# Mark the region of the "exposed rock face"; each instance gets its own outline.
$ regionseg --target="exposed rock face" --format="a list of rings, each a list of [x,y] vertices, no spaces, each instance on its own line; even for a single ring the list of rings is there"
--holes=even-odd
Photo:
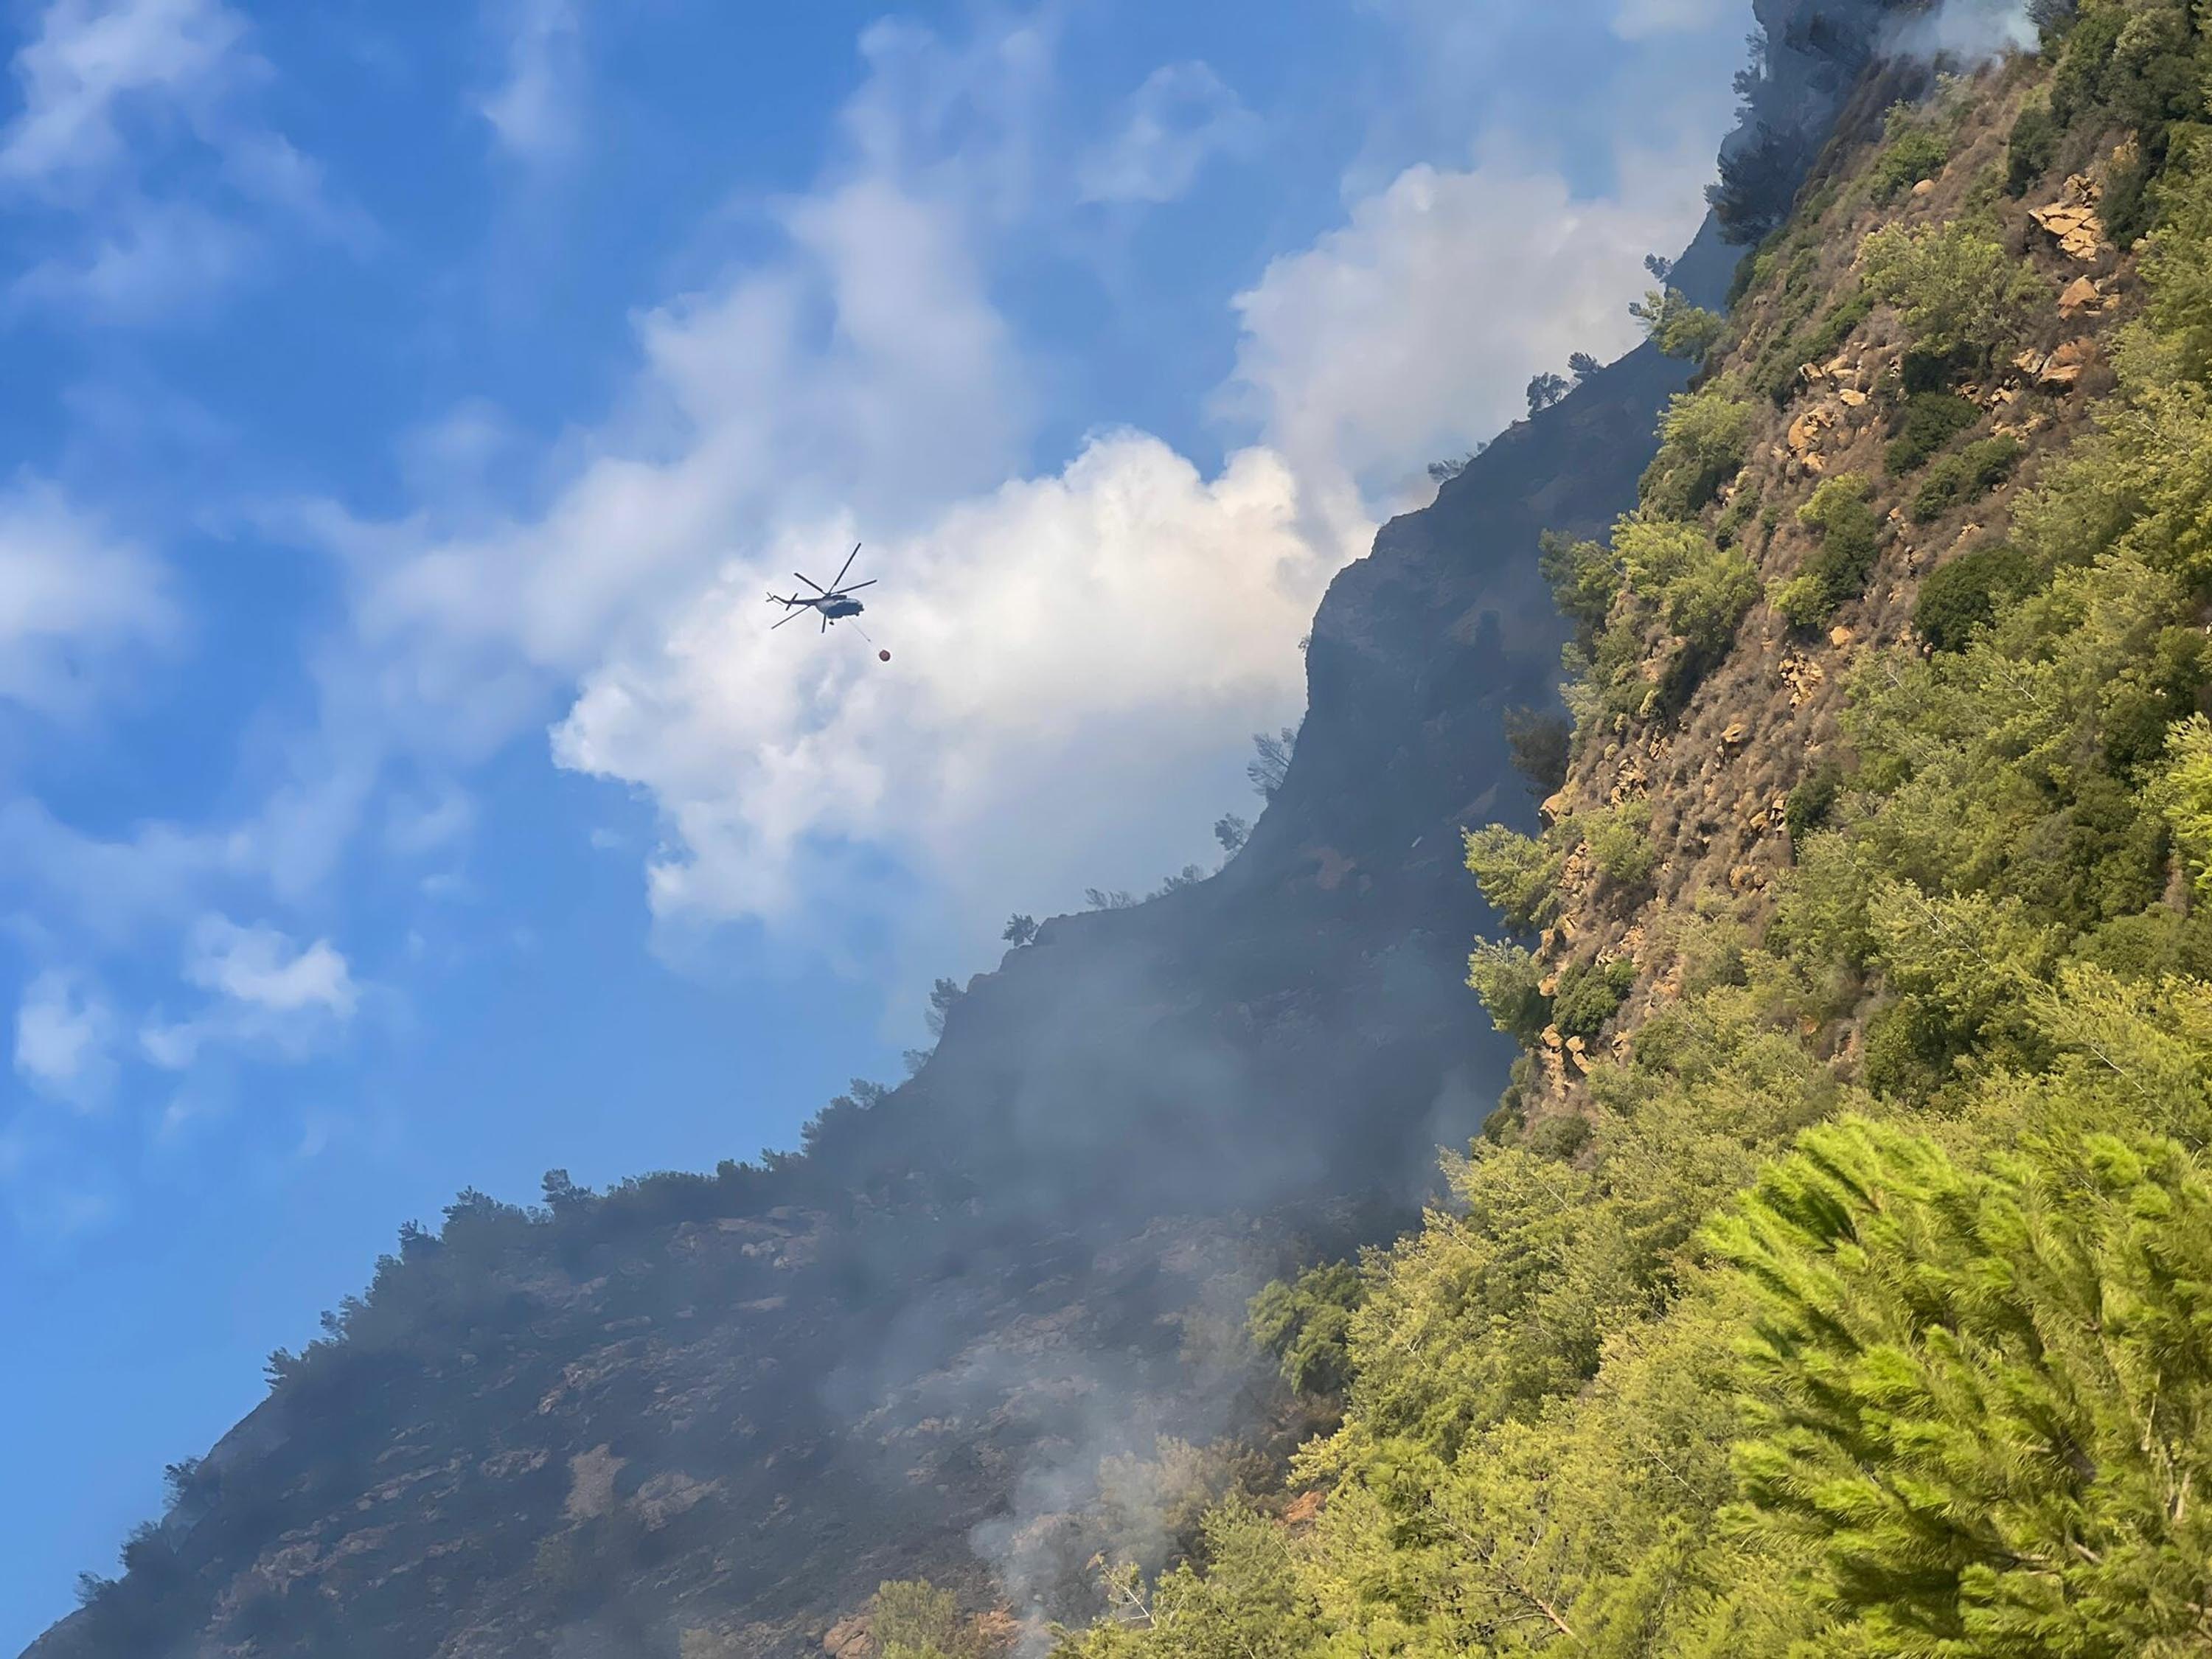
[[[2014,507],[2042,460],[2087,428],[2094,398],[2111,385],[2114,337],[2144,299],[2134,250],[2120,253],[2105,240],[2094,180],[2076,174],[2045,205],[2001,204],[1998,222],[2033,275],[2038,301],[1998,362],[1955,392],[1981,411],[1945,446],[1953,461],[1986,439],[2012,440],[2019,460],[1956,495],[1916,500],[1941,458],[1893,470],[1884,449],[1901,424],[1903,328],[1879,310],[1855,326],[1832,360],[1802,367],[1784,400],[1754,404],[1747,464],[1731,488],[1762,503],[1764,518],[1741,542],[1768,594],[1806,567],[1816,547],[1799,517],[1823,476],[1860,479],[1879,530],[1864,586],[1817,628],[1795,626],[1769,602],[1751,606],[1729,652],[1675,710],[1650,721],[1625,720],[1577,750],[1565,785],[1542,805],[1555,824],[1630,799],[1650,802],[1656,866],[1647,886],[1632,892],[1579,880],[1578,852],[1567,854],[1559,882],[1564,908],[1541,939],[1537,967],[1547,985],[1612,953],[1638,957],[1637,942],[1695,904],[1733,894],[1730,919],[1750,928],[1764,925],[1775,882],[1791,862],[1790,792],[1848,753],[1843,719],[1852,668],[1869,652],[1927,647],[1912,623],[1920,581],[1949,557],[2005,540]],[[1820,315],[1858,288],[1850,253],[1881,216],[1844,203],[1881,142],[1877,100],[1861,98],[1806,194],[1814,204],[1792,233],[1808,254],[1799,303]],[[1914,193],[1887,216],[1921,223],[2002,155],[2026,88],[1989,69],[1935,191]],[[1793,339],[1779,297],[1765,291],[1742,303],[1735,351],[1713,364],[1717,377],[1744,374],[1771,341]],[[1577,1073],[1536,1047],[1524,1103],[1531,1121],[1588,1108]],[[1619,1043],[1681,994],[1666,966],[1651,966],[1609,1024],[1609,1038]],[[1854,386],[1872,394],[1864,408],[1845,409],[1841,391]]]
[[[2099,190],[2095,181],[2086,175],[2074,175],[2066,180],[2057,201],[2028,210],[2030,218],[2055,240],[2063,252],[2079,263],[2095,264],[2111,252],[2097,209]]]

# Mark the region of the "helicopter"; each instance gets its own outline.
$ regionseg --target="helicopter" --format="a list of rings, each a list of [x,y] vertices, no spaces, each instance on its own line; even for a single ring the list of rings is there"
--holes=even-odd
[[[800,573],[793,573],[797,579],[816,591],[813,595],[780,596],[770,592],[767,601],[784,605],[788,614],[772,626],[770,631],[796,618],[799,610],[811,609],[821,617],[821,631],[825,632],[833,622],[861,614],[865,606],[849,595],[874,583],[875,578],[844,588],[842,585],[861,545],[858,542],[836,578],[827,588]]]

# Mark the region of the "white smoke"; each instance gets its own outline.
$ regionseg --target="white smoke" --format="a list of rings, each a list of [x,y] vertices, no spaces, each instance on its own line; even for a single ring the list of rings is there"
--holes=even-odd
[[[1947,0],[1942,4],[1910,20],[1901,27],[1891,47],[1895,53],[1954,67],[1976,67],[2010,52],[2036,50],[2039,33],[2025,4],[2017,0]]]

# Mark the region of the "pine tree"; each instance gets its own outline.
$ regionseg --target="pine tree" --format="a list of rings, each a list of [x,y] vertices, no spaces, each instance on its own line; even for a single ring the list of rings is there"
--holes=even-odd
[[[1711,1234],[1758,1310],[1745,1361],[1752,1433],[1737,1449],[1737,1468],[1750,1511],[1817,1547],[1814,1593],[1839,1610],[1867,1655],[2156,1656],[2203,1651],[2212,1633],[2212,1516],[2201,1500],[2212,1477],[2212,1181],[2178,1143],[2094,1135],[2061,1149],[1993,1158],[1989,1174],[1966,1171],[1933,1142],[1858,1119],[1812,1132]]]

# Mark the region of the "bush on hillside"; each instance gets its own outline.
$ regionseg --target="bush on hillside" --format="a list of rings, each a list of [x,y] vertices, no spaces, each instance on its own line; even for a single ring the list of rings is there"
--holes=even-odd
[[[2021,448],[2018,440],[2007,434],[1979,441],[1956,454],[1940,458],[1929,468],[1910,503],[1910,515],[1917,523],[1929,523],[1956,506],[1994,489],[2008,478],[2021,459]]]

